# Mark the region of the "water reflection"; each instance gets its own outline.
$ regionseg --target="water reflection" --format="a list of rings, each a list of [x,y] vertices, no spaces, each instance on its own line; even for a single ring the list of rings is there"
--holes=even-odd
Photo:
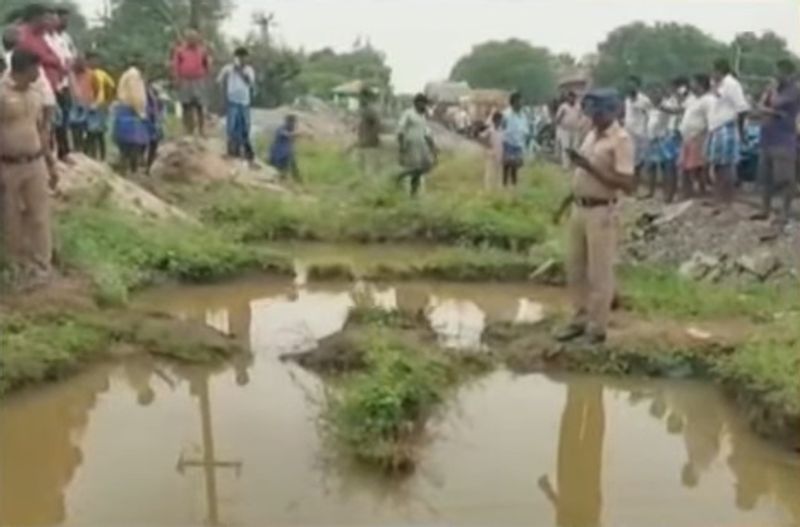
[[[52,525],[64,521],[66,512],[64,493],[85,457],[81,449],[84,431],[99,395],[109,388],[107,375],[82,375],[73,382],[46,389],[39,393],[20,395],[11,404],[4,403],[0,409],[0,526],[39,526]]]
[[[198,368],[193,368],[189,377],[189,391],[197,399],[201,423],[202,447],[201,456],[194,457],[181,452],[177,465],[177,471],[182,475],[189,469],[196,468],[202,470],[206,495],[207,514],[206,525],[216,526],[220,525],[219,496],[217,478],[217,471],[224,469],[234,470],[237,475],[241,473],[243,462],[236,460],[223,460],[218,458],[216,454],[209,382],[210,371]],[[238,384],[240,379],[240,366],[236,368]],[[244,371],[245,376],[247,370],[245,366]]]
[[[565,405],[561,420],[558,449],[557,470],[557,488],[553,487],[549,477],[545,475],[540,478],[539,483],[540,488],[556,510],[556,524],[560,527],[594,527],[600,525],[602,505],[602,470],[605,429],[605,414],[603,400],[603,385],[598,379],[587,382],[572,383],[568,385]]]
[[[694,525],[703,514],[718,517],[718,525],[799,523],[800,467],[794,459],[754,438],[714,390],[689,383],[637,383],[582,377],[553,380],[495,374],[458,396],[461,412],[451,412],[418,472],[404,481],[387,481],[354,465],[319,465],[320,443],[311,440],[315,429],[300,404],[309,404],[304,392],[278,362],[249,359],[217,370],[162,366],[149,360],[132,359],[42,392],[15,397],[0,410],[0,525],[19,527],[47,525],[125,524],[142,520],[142,506],[164,511],[164,524],[261,525],[260,520],[284,524],[396,524],[414,520],[466,524],[515,525],[539,520],[551,504],[556,526],[569,527],[651,523],[661,517],[660,503],[681,503],[681,511],[670,511],[671,525]],[[116,423],[129,421],[145,429],[137,449],[127,446]],[[182,481],[202,484],[202,511],[186,513],[193,500],[181,492]],[[520,422],[519,407],[535,408],[536,420]],[[506,484],[495,484],[489,475],[495,470]],[[267,407],[269,393],[281,396]],[[172,429],[187,430],[183,441]],[[119,488],[119,475],[125,473],[126,485]],[[635,453],[652,462],[636,463]],[[538,480],[539,498],[530,495]],[[161,489],[155,494],[147,494],[152,485]],[[117,471],[106,468],[109,463],[119,464]],[[300,384],[314,388],[305,376]],[[107,488],[123,489],[109,496]]]
[[[487,290],[473,284],[442,284],[419,282],[396,284],[380,284],[367,282],[314,284],[308,282],[304,266],[299,262],[295,281],[271,281],[264,284],[243,283],[236,285],[192,288],[186,295],[169,289],[159,294],[143,296],[143,301],[150,305],[157,305],[181,316],[199,318],[215,329],[242,338],[249,336],[247,342],[255,352],[272,355],[306,351],[316,346],[319,340],[342,329],[352,308],[360,304],[390,311],[399,310],[425,314],[443,346],[455,349],[481,349],[485,328],[489,321],[505,321],[522,324],[539,323],[548,311],[558,308],[561,302],[560,293],[546,288],[535,289],[517,284],[499,284]]]
[[[134,357],[54,387],[10,398],[0,407],[0,526],[83,525],[266,525],[385,525],[414,524],[497,525],[541,524],[544,517],[561,527],[668,524],[673,525],[800,525],[800,464],[797,459],[757,439],[716,390],[695,383],[615,380],[569,376],[557,379],[496,373],[459,391],[454,404],[460,411],[447,412],[426,449],[419,471],[404,481],[389,481],[353,466],[319,464],[326,447],[319,439],[315,423],[317,378],[275,360],[285,349],[305,348],[342,327],[353,305],[365,298],[384,308],[425,310],[443,336],[471,335],[457,344],[478,343],[487,319],[532,320],[538,314],[533,298],[521,303],[518,287],[486,291],[453,286],[346,284],[297,286],[277,281],[264,290],[252,285],[236,290],[192,289],[158,303],[173,312],[202,320],[253,344],[256,353],[216,369],[165,366],[148,358]]]

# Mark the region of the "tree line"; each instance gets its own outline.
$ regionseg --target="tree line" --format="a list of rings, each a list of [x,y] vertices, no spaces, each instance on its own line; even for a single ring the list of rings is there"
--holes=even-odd
[[[785,40],[771,31],[760,34],[748,32],[738,34],[731,43],[723,43],[690,24],[660,23],[650,25],[638,22],[619,27],[611,32],[594,53],[578,59],[564,54],[557,55],[546,49],[518,39],[488,42],[476,46],[456,63],[451,74],[452,80],[468,81],[473,88],[497,88],[521,91],[528,102],[543,103],[553,96],[561,76],[579,67],[586,72],[597,85],[621,87],[631,74],[641,78],[645,85],[666,82],[679,76],[708,72],[715,58],[728,58],[748,88],[755,93],[760,92],[775,72],[775,62],[785,58],[800,62],[789,49]]]

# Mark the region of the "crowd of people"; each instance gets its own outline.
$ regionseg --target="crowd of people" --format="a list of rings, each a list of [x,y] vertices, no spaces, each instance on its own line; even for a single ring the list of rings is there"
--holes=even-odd
[[[115,77],[104,67],[102,55],[95,50],[79,50],[69,32],[70,8],[32,2],[11,13],[2,34],[4,53],[0,60],[0,187],[4,251],[16,283],[34,285],[47,281],[51,274],[52,244],[50,231],[49,190],[58,184],[57,162],[74,163],[73,153],[79,152],[104,161],[107,157],[107,141],[110,136],[119,151],[119,168],[124,175],[150,170],[164,134],[163,125],[166,98],[136,54],[131,54],[119,76]],[[211,71],[211,56],[196,31],[188,31],[171,52],[171,75],[182,109],[185,133],[204,134],[207,103],[207,79]],[[235,62],[220,73],[220,82],[226,85],[229,104],[231,139],[229,149],[232,154],[253,157],[248,135],[241,132],[249,128],[249,113],[241,108],[249,106],[249,91],[254,82],[253,69],[247,70],[241,63],[243,52],[237,51]]]
[[[756,179],[762,191],[762,206],[752,219],[768,219],[773,217],[772,202],[776,196],[781,196],[782,206],[773,220],[779,225],[785,224],[790,217],[799,171],[797,118],[800,111],[800,99],[794,62],[783,59],[776,64],[776,75],[761,97],[749,97],[726,59],[715,61],[711,72],[675,78],[668,86],[656,84],[643,88],[641,79],[635,76],[628,78],[624,101],[619,118],[635,143],[636,186],[646,188],[643,197],[654,197],[659,190],[668,203],[679,197],[685,199],[712,194],[719,205],[729,205],[733,200],[739,183],[744,179]],[[569,151],[578,148],[589,127],[582,112],[579,96],[569,91],[558,104],[554,120],[558,149],[565,168],[570,166]],[[754,177],[743,163],[751,152],[758,161]]]

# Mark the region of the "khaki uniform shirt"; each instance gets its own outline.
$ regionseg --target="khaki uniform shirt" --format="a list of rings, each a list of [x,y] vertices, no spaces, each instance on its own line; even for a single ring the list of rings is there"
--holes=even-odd
[[[599,169],[606,171],[614,171],[620,174],[630,175],[633,179],[635,158],[634,151],[634,144],[627,131],[615,121],[601,134],[595,129],[591,130],[586,137],[580,150],[581,154],[588,159],[591,164]],[[572,181],[572,189],[576,198],[606,199],[611,200],[616,198],[617,190],[605,185],[581,168],[577,168]]]
[[[40,123],[43,118],[43,105],[41,96],[32,85],[23,91],[16,89],[13,79],[9,75],[0,81],[0,155],[13,156],[36,155],[43,149],[39,128]]]

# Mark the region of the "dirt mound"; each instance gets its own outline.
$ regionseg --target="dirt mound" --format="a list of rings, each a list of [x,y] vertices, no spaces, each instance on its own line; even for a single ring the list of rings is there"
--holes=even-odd
[[[278,191],[282,188],[276,185],[277,173],[269,167],[258,165],[252,166],[240,160],[226,158],[223,141],[212,139],[182,138],[164,144],[161,148],[157,159],[152,168],[151,173],[154,179],[172,183],[203,184],[226,181],[242,185],[269,189]]]
[[[161,220],[173,220],[194,221],[185,212],[165,202],[137,184],[114,173],[111,167],[81,154],[73,154],[73,164],[60,164],[59,169],[61,176],[59,186],[59,200],[66,205],[92,195],[98,200],[104,200],[117,208],[145,217]]]
[[[698,280],[723,281],[758,281],[790,279],[796,276],[800,254],[800,225],[793,222],[781,232],[767,223],[748,220],[754,209],[745,204],[736,204],[731,209],[720,212],[697,201],[688,201],[672,205],[651,201],[630,201],[625,204],[625,224],[624,258],[630,262],[643,262],[676,268],[687,277]]]

